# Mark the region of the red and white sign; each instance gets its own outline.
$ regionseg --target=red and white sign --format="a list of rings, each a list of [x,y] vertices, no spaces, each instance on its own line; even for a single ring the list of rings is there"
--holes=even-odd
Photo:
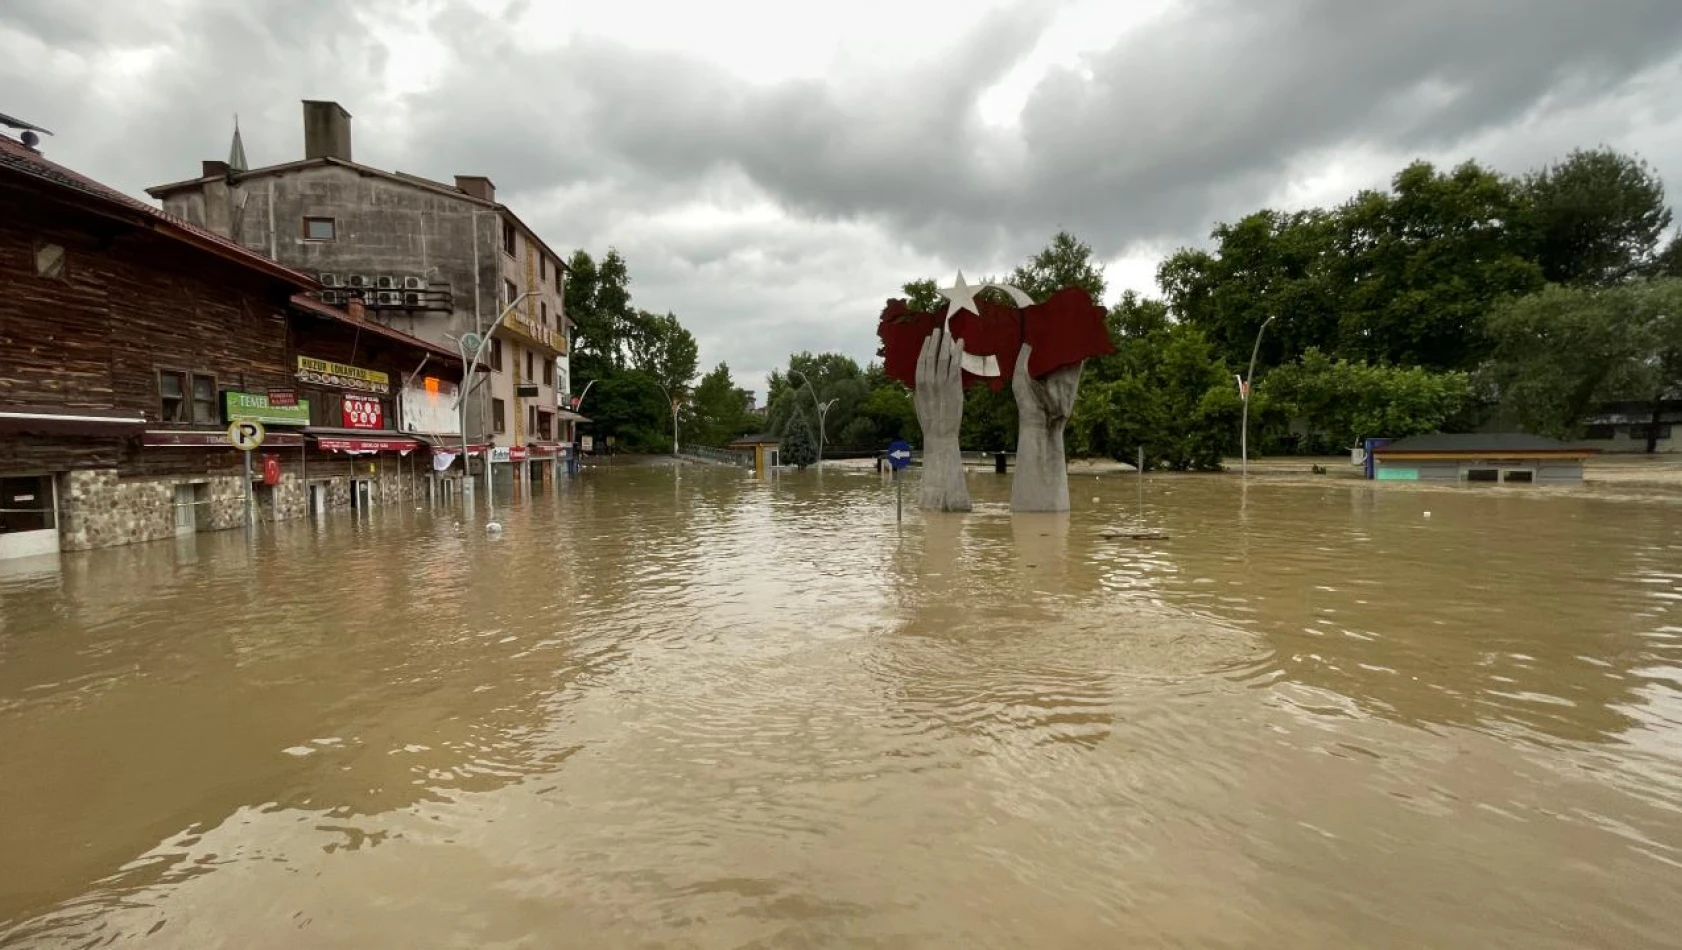
[[[352,453],[365,453],[387,451],[406,453],[419,448],[419,443],[411,440],[370,440],[318,438],[317,445],[320,449],[326,451]]]
[[[296,390],[271,388],[265,391],[269,406],[278,408],[295,407],[299,404]]]
[[[355,429],[384,429],[382,402],[377,398],[346,393],[342,398],[343,427]]]
[[[512,462],[521,462],[527,460],[528,456],[528,451],[526,447],[522,446],[514,446],[509,448],[509,460]]]

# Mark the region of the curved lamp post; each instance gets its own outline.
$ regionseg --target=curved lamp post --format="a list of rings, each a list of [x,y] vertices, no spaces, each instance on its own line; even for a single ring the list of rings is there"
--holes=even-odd
[[[1253,375],[1262,336],[1268,325],[1276,319],[1276,315],[1268,317],[1258,329],[1247,374],[1240,382],[1241,386],[1242,414],[1241,441],[1241,459],[1242,477],[1247,478],[1247,449],[1248,407],[1252,390]]]
[[[456,405],[461,432],[464,475],[463,481],[464,497],[471,494],[472,479],[466,475],[469,462],[469,447],[466,420],[466,398],[470,383],[474,378],[485,351],[495,333],[506,319],[524,299],[538,295],[534,290],[520,294],[507,304],[484,334],[464,334],[457,342],[465,367],[464,384],[458,388]],[[494,505],[494,493],[489,444],[487,444],[485,470],[487,512],[491,512]]]
[[[820,401],[812,382],[806,374],[800,371],[791,369],[787,372],[789,376],[799,375],[813,398],[819,424],[817,462],[821,466],[825,441],[825,422],[828,411],[838,402],[838,398],[833,398],[827,401]]]

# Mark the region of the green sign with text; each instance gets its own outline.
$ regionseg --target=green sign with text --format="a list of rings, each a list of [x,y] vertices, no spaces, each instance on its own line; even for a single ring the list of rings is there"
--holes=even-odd
[[[304,426],[310,423],[309,405],[307,400],[298,400],[297,406],[271,406],[267,395],[229,391],[224,394],[228,422],[243,421],[253,421],[268,425],[289,425]]]

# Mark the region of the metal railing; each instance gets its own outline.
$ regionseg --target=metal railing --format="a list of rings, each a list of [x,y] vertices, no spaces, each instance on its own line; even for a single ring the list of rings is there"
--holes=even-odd
[[[749,452],[699,445],[685,444],[680,447],[680,455],[717,464],[746,468],[753,468],[753,454]]]

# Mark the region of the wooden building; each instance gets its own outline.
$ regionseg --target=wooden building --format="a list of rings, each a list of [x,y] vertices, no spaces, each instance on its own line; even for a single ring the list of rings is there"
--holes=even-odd
[[[225,428],[231,419],[258,418],[269,426],[254,494],[265,516],[283,518],[304,513],[310,485],[321,481],[324,506],[352,500],[350,451],[335,452],[333,425],[315,426],[299,393],[336,390],[340,399],[320,398],[343,413],[345,387],[307,375],[303,357],[328,361],[347,355],[394,387],[366,439],[391,439],[384,408],[400,409],[401,385],[426,357],[438,390],[446,379],[460,380],[459,358],[388,328],[346,326],[347,315],[326,317],[302,294],[319,290],[316,280],[58,165],[17,140],[0,135],[0,320],[0,558],[152,540],[244,524],[246,485],[241,455],[229,444]],[[368,498],[389,493],[377,458]],[[409,480],[411,495],[429,480],[424,472]]]
[[[1373,476],[1376,480],[1471,484],[1484,483],[1560,485],[1573,485],[1582,483],[1584,461],[1600,452],[1594,448],[1585,448],[1546,438],[1518,433],[1438,434],[1408,437],[1373,448]]]
[[[455,399],[464,372],[460,355],[368,319],[357,302],[344,311],[301,295],[292,301],[292,331],[287,364],[294,374],[298,405],[307,411],[296,415],[307,443],[301,455],[305,497],[297,499],[316,512],[347,506],[360,509],[385,502],[453,497],[459,493],[459,467],[435,475],[434,449],[453,458],[461,433]]]

